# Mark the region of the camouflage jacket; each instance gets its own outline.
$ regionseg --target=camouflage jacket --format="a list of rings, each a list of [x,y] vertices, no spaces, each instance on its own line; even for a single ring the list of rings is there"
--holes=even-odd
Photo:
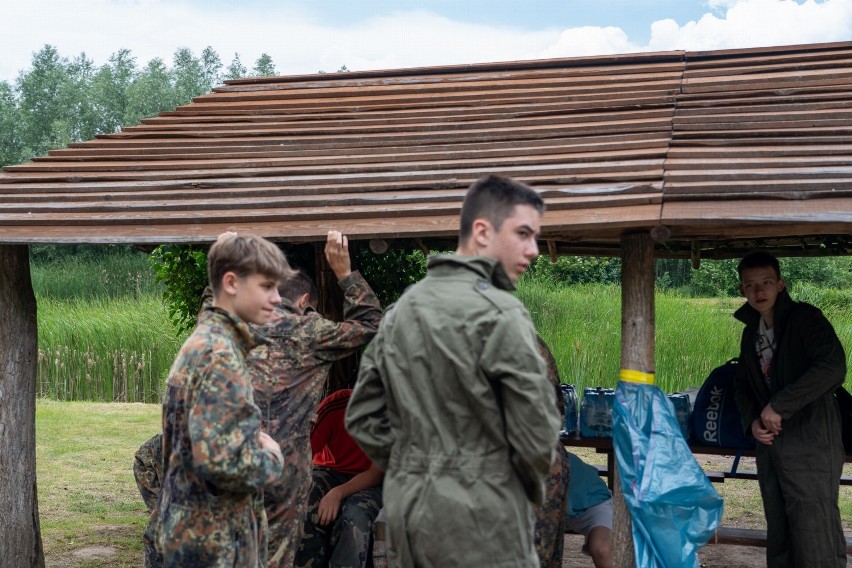
[[[336,322],[325,318],[312,309],[300,315],[286,299],[280,304],[272,321],[258,330],[270,342],[256,349],[248,356],[256,402],[261,410],[264,430],[284,447],[310,448],[309,441],[310,432],[332,363],[348,356],[371,340],[376,333],[382,316],[380,304],[370,286],[357,271],[338,282],[344,292],[344,321]]]
[[[278,480],[282,474],[283,460],[281,453],[261,449],[258,440],[261,422],[260,413],[254,402],[245,355],[254,345],[254,336],[247,325],[226,311],[208,306],[199,316],[198,325],[182,347],[170,371],[163,407],[163,453],[165,465],[159,504],[158,541],[166,566],[228,566],[251,567],[265,565],[266,546],[265,521],[262,505],[262,488]]]

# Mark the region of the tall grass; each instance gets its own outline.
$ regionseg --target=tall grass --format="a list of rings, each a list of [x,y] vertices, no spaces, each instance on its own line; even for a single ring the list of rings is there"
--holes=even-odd
[[[586,386],[615,387],[619,377],[621,334],[621,291],[620,286],[593,284],[564,287],[544,281],[523,280],[517,293],[529,310],[538,331],[553,351],[563,382],[575,384],[579,393]],[[690,387],[700,386],[711,370],[738,355],[742,324],[731,315],[743,302],[738,298],[688,298],[672,292],[657,292],[655,300],[655,365],[656,385],[666,392],[678,392]],[[803,286],[794,293],[795,297],[822,307],[848,351],[852,348],[852,294],[846,291],[828,290]],[[846,385],[851,385],[851,371],[847,376]]]
[[[82,257],[67,256],[51,261],[31,263],[31,277],[35,294],[40,298],[66,299],[139,298],[160,292],[159,286],[155,281],[155,275],[149,264],[147,255],[139,253],[134,255],[122,254],[113,254],[97,259]]]
[[[65,401],[75,400],[139,402],[155,402],[160,400],[164,381],[182,340],[177,334],[158,295],[147,294],[137,298],[131,297],[59,300],[48,298],[38,298],[38,396]]]

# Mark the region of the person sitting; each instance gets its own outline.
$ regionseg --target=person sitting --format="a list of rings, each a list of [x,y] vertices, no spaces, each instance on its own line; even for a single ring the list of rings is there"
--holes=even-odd
[[[571,479],[568,492],[568,505],[566,515],[566,531],[584,535],[585,541],[582,551],[590,555],[596,568],[611,568],[613,564],[611,548],[611,536],[613,511],[611,494],[606,484],[600,477],[596,468],[584,462],[575,454],[568,452],[570,461]]]
[[[295,560],[295,567],[365,567],[370,556],[372,525],[382,506],[382,482],[384,474],[360,449],[344,427],[344,415],[352,390],[344,388],[328,396],[319,405],[316,423],[311,432],[311,446],[314,453],[311,491],[308,500],[308,513],[304,522],[300,545]]]

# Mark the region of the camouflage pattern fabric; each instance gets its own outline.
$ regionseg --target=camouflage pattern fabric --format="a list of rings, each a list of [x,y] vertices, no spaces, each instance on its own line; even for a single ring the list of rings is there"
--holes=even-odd
[[[149,512],[149,519],[143,534],[143,543],[145,568],[160,568],[163,564],[162,555],[158,552],[155,545],[156,531],[156,521],[158,517],[157,501],[159,496],[161,485],[163,459],[162,454],[162,434],[156,434],[141,445],[134,457],[133,471],[137,486]]]
[[[568,489],[570,478],[570,462],[568,454],[561,442],[557,442],[556,451],[546,483],[544,503],[540,506],[534,507],[535,519],[535,547],[542,568],[561,568],[562,564]],[[548,380],[554,385],[556,401],[560,413],[564,412],[560,382],[560,378],[555,359],[544,341],[538,336],[538,345],[539,353],[546,363]]]
[[[263,489],[279,479],[284,468],[281,452],[261,449],[258,439],[261,423],[260,411],[255,404],[245,355],[255,344],[255,336],[246,324],[226,311],[209,306],[200,312],[198,326],[183,345],[170,371],[163,406],[163,454],[165,461],[157,523],[157,543],[166,567],[219,566],[249,567],[264,566],[266,561],[266,521],[262,505]]]
[[[158,433],[143,443],[137,451],[134,457],[133,471],[137,486],[148,510],[151,511],[155,509],[160,491],[163,459],[162,454],[162,434]]]
[[[557,447],[557,452],[552,465],[550,474],[546,482],[545,500],[542,506],[534,507],[535,519],[535,547],[542,568],[561,568],[562,564],[567,503],[567,492],[570,475],[570,463],[567,451],[560,443]]]
[[[344,322],[337,322],[326,319],[312,309],[300,315],[288,301],[282,301],[272,321],[257,329],[270,343],[251,352],[249,361],[256,402],[261,410],[263,427],[283,448],[285,461],[285,472],[280,482],[266,490],[265,503],[270,529],[269,567],[274,568],[293,565],[307,509],[309,488],[311,484],[312,454],[310,443],[310,432],[332,363],[350,355],[373,338],[377,331],[382,315],[380,304],[370,286],[357,271],[338,282],[344,293]]]
[[[382,506],[382,490],[380,486],[370,488],[355,493],[343,501],[338,517],[333,524],[322,526],[318,524],[317,508],[322,497],[330,490],[349,481],[353,475],[339,473],[327,468],[316,467],[312,474],[312,484],[309,502],[309,509],[295,562],[296,568],[365,568],[371,560],[372,531],[373,523]]]

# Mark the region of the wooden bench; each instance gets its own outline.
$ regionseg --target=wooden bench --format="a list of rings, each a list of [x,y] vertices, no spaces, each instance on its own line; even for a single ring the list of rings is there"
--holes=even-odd
[[[716,531],[713,538],[706,544],[711,545],[732,545],[766,547],[766,530],[729,527],[719,527]],[[847,554],[852,554],[852,537],[846,536],[846,548]]]

